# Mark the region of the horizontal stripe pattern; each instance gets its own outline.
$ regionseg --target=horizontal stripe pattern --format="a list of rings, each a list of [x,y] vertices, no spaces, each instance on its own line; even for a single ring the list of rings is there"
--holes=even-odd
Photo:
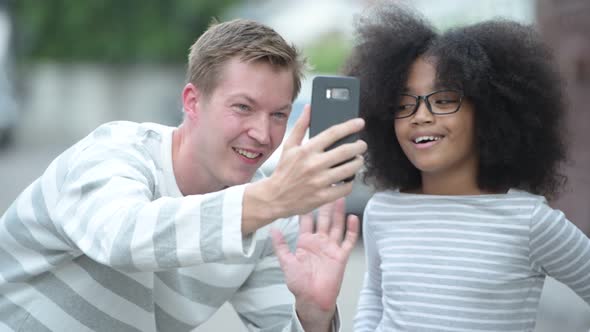
[[[115,122],[100,127],[54,160],[39,179],[26,188],[0,219],[0,331],[191,331],[203,323],[227,301],[232,303],[247,326],[252,330],[271,331],[301,331],[293,309],[294,298],[284,285],[280,268],[271,246],[268,225],[245,239],[241,234],[241,208],[244,186],[233,187],[220,192],[203,195],[182,197],[173,174],[171,158],[171,128],[158,125]],[[295,218],[278,220],[271,226],[281,229],[291,247],[295,244],[298,224]],[[253,180],[262,179],[258,173]]]
[[[369,202],[365,211],[363,230],[367,268],[355,319],[355,331],[532,331],[545,276],[549,275],[565,283],[590,304],[590,240],[559,211],[551,209],[542,197],[511,189],[507,194],[472,196],[442,196],[403,194],[396,191],[388,191],[375,194]]]

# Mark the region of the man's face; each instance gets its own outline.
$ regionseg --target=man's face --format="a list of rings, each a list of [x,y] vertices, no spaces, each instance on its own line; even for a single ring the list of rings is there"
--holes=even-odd
[[[201,96],[196,99],[195,114],[190,136],[195,154],[193,159],[199,176],[211,187],[219,189],[248,182],[256,171],[270,156],[280,144],[284,136],[293,98],[293,75],[291,69],[274,67],[264,62],[243,62],[236,58],[227,62],[220,73],[217,86],[208,96]]]

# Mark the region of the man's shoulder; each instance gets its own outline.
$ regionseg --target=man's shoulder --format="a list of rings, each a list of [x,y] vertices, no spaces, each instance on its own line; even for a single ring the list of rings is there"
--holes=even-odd
[[[80,151],[89,149],[98,150],[102,147],[111,150],[137,150],[159,152],[161,144],[165,142],[166,135],[171,135],[173,128],[162,125],[151,123],[139,123],[128,121],[113,121],[101,125],[96,128],[77,144],[76,144]]]
[[[161,141],[163,136],[171,131],[174,128],[154,123],[140,123],[128,121],[113,121],[111,122],[105,123],[99,126],[89,134],[89,137],[100,140],[101,139],[114,140],[119,141],[153,139]]]
[[[102,159],[107,158],[112,159],[145,160],[149,160],[153,161],[160,158],[162,144],[166,142],[166,135],[171,135],[173,128],[161,125],[149,123],[137,123],[129,121],[114,121],[100,125],[72,147],[68,155],[70,160],[89,159]]]

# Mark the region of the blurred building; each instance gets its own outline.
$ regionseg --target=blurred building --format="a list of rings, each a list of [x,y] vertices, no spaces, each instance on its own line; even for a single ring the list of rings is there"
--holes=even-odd
[[[569,104],[569,110],[567,122],[568,143],[570,147],[569,155],[571,162],[563,169],[568,178],[568,186],[566,191],[554,205],[562,209],[570,220],[578,225],[586,234],[590,235],[590,150],[586,144],[586,137],[590,129],[590,112],[588,112],[588,95],[590,91],[590,19],[590,2],[586,0],[538,0],[537,11],[538,22],[543,36],[553,49],[562,73],[566,82],[566,92]]]

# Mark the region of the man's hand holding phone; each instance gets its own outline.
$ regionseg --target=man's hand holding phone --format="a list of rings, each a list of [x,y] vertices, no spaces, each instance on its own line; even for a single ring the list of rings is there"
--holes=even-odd
[[[272,184],[275,202],[282,205],[278,209],[286,212],[280,213],[280,217],[307,213],[322,205],[348,195],[352,190],[352,183],[343,181],[354,176],[362,167],[364,163],[363,155],[368,147],[362,140],[341,144],[330,149],[337,142],[351,135],[356,134],[364,128],[364,120],[357,118],[351,119],[343,123],[335,125],[310,138],[305,144],[301,144],[310,120],[311,107],[307,105],[294,127],[284,146],[283,152],[276,168],[269,180]]]

